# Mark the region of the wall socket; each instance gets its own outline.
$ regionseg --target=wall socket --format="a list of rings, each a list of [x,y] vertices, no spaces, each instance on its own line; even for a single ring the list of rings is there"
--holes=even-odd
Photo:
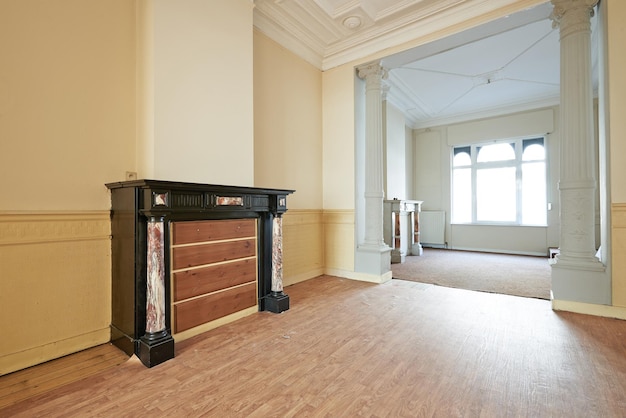
[[[130,171],[126,171],[125,178],[128,181],[137,180],[137,172]]]

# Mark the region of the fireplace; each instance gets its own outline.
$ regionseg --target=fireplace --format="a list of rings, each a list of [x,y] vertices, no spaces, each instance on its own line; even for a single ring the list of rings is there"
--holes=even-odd
[[[283,312],[289,309],[289,297],[282,290],[282,214],[287,211],[286,198],[293,190],[271,189],[151,180],[137,180],[106,184],[111,191],[112,265],[112,306],[111,341],[129,355],[136,354],[148,368],[175,357],[175,335],[189,335],[210,328],[215,321],[222,321],[255,311]]]

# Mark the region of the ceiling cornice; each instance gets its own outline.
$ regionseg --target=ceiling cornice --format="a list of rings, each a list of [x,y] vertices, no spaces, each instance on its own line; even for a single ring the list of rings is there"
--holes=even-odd
[[[254,14],[254,27],[267,36],[291,52],[300,57],[317,68],[321,70],[323,63],[323,52],[312,48],[299,39],[295,38],[292,34],[279,26],[270,18],[257,8]]]
[[[445,36],[467,28],[467,21],[478,21],[480,17],[488,16],[493,19],[514,11],[546,2],[546,0],[529,0],[520,2],[519,0],[441,0],[402,15],[395,19],[390,17],[399,10],[406,8],[407,2],[397,4],[394,9],[380,11],[373,19],[380,19],[351,34],[338,37],[339,41],[325,43],[312,36],[308,29],[302,25],[296,24],[286,16],[280,4],[282,0],[278,2],[267,1],[257,4],[254,10],[254,27],[287,49],[323,71],[351,62],[378,55],[391,48],[410,43],[417,45],[420,38],[426,40],[435,33],[441,33]],[[305,2],[309,17],[313,17],[328,33],[337,34],[337,28],[325,21],[314,11],[319,2]],[[325,10],[325,12],[339,18],[362,4],[358,1],[349,3],[340,10]],[[280,22],[280,27],[275,20]]]

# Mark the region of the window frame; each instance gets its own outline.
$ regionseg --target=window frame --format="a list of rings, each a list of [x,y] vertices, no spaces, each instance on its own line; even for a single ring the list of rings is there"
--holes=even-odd
[[[547,227],[548,217],[548,188],[549,156],[547,142],[547,136],[538,135],[496,140],[451,146],[451,157],[450,172],[451,190],[450,197],[452,210],[454,206],[454,187],[455,169],[470,169],[471,175],[471,220],[467,222],[454,220],[454,216],[451,216],[451,223],[461,225],[491,225],[514,226],[532,226]],[[515,167],[515,192],[516,196],[515,221],[478,220],[477,175],[479,169]],[[545,223],[523,223],[523,188],[522,171],[524,164],[536,163],[542,161],[544,165],[545,191]],[[479,148],[496,144],[513,144],[515,158],[507,160],[483,162],[477,163]],[[544,150],[544,159],[523,160],[524,150],[528,147],[541,142]],[[470,165],[454,165],[454,157],[461,152],[467,152],[468,149],[470,153]]]

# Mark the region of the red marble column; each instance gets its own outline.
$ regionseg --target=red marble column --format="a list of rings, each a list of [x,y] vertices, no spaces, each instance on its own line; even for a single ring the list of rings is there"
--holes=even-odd
[[[146,295],[146,333],[154,334],[165,330],[165,276],[164,253],[164,238],[163,234],[164,224],[161,220],[150,218],[147,224],[147,272]]]
[[[273,219],[272,250],[272,267],[271,290],[274,293],[281,294],[283,291],[283,271],[282,248],[283,250],[282,241],[282,217],[276,217]]]

